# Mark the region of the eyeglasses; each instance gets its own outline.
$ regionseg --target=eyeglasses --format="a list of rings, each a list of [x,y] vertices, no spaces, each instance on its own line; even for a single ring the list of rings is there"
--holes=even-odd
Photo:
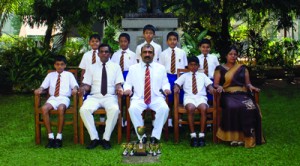
[[[103,51],[100,51],[100,54],[106,53],[104,54],[109,53],[111,53],[107,50]]]

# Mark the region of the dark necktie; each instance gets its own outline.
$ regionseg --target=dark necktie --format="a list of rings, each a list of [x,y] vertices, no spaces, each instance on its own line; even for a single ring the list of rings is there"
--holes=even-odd
[[[56,97],[59,96],[60,84],[60,79],[61,75],[59,73],[57,80],[55,90],[54,96]]]
[[[204,59],[204,65],[203,70],[204,68],[204,72],[208,77],[208,66],[207,57],[205,54]]]
[[[106,70],[105,63],[103,63],[102,73],[101,86],[101,93],[104,97],[107,93],[107,74]]]
[[[193,94],[197,94],[198,93],[197,89],[197,85],[196,80],[195,73],[193,73],[192,80],[192,92]]]
[[[92,64],[96,63],[96,51],[94,49],[92,57]]]
[[[176,71],[176,60],[175,53],[174,49],[172,49],[171,62],[171,72],[173,75]]]
[[[125,51],[122,51],[122,53],[120,59],[120,66],[122,71],[124,71],[124,57]]]
[[[151,102],[151,89],[150,74],[149,65],[147,65],[147,67],[145,71],[145,80],[144,95],[144,100],[145,104],[150,104]]]

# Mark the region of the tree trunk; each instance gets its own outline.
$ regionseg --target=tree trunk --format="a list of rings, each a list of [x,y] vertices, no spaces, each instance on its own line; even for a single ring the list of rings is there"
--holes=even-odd
[[[47,23],[47,28],[44,40],[44,44],[45,48],[51,48],[50,45],[51,40],[52,36],[52,32],[54,24],[55,23],[49,23],[48,25]]]

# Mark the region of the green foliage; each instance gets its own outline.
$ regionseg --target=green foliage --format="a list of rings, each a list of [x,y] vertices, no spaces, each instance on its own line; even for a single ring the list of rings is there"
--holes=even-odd
[[[5,76],[7,82],[11,83],[13,89],[11,90],[18,92],[25,92],[30,91],[40,85],[46,74],[48,69],[50,69],[53,65],[53,57],[50,51],[38,47],[36,41],[32,39],[28,38],[15,38],[14,42],[10,43],[4,43],[12,40],[5,39],[0,41],[1,43],[0,60],[1,70]],[[5,46],[7,44],[9,45],[9,47]]]
[[[105,35],[102,41],[104,43],[109,44],[112,49],[113,52],[117,51],[119,48],[118,40],[117,42],[116,40],[117,36],[116,35],[117,28],[111,25],[109,25],[105,27],[104,32]]]
[[[187,54],[190,56],[196,56],[202,53],[199,51],[198,44],[200,41],[206,37],[208,30],[205,30],[203,31],[197,35],[193,36],[187,33],[183,33],[183,40],[182,44],[184,49],[187,50]]]

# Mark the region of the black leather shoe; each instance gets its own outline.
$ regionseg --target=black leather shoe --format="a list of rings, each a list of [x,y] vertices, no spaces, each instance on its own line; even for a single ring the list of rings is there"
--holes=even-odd
[[[46,146],[44,147],[47,148],[54,148],[55,146],[55,139],[48,139],[48,142]]]
[[[62,140],[60,139],[56,139],[55,142],[54,148],[61,148],[62,146]]]
[[[150,138],[150,142],[151,144],[155,144],[159,143],[159,140],[157,138],[153,137]]]
[[[192,137],[194,138],[191,138],[190,142],[190,146],[193,147],[197,147],[198,145],[198,141],[196,137]]]
[[[93,140],[92,140],[88,146],[85,148],[89,149],[93,149],[99,145],[99,140],[95,139]]]
[[[102,147],[106,150],[111,149],[111,145],[109,141],[106,141],[104,138],[102,141]]]
[[[198,140],[198,146],[201,147],[205,146],[205,138],[204,137],[200,137]]]

